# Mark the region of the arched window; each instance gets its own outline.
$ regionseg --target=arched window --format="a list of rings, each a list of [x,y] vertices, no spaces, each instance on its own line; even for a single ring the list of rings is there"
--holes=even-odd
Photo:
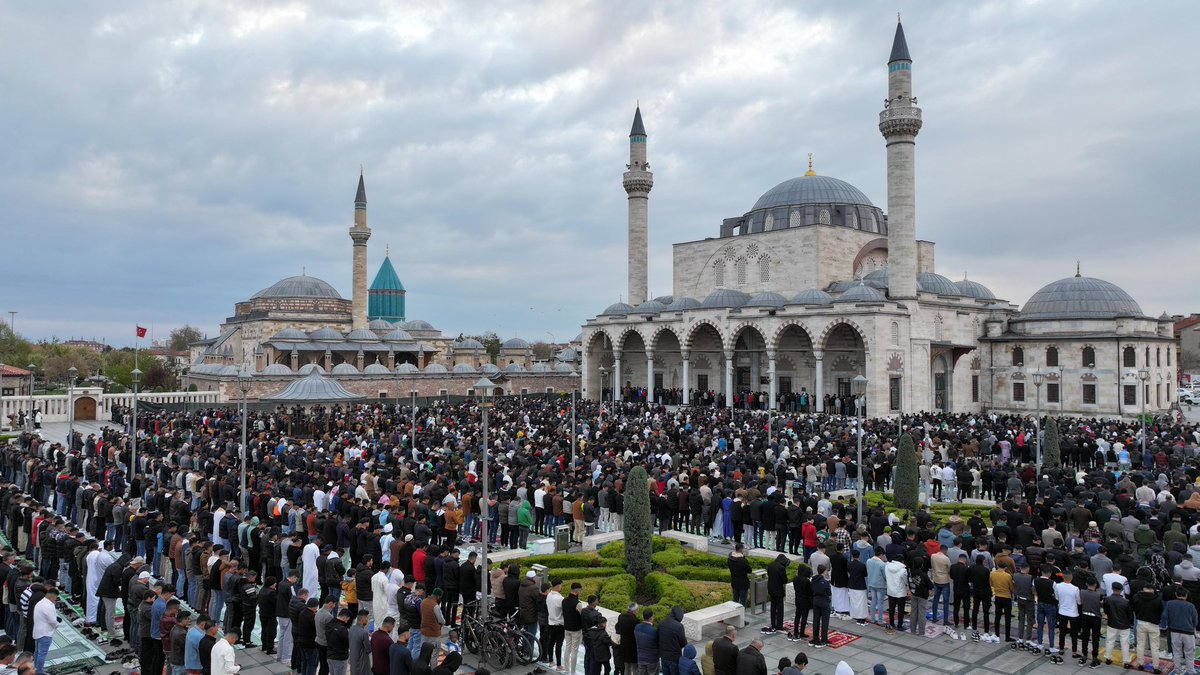
[[[1162,351],[1161,347],[1155,349],[1156,366],[1161,367],[1162,365]]]
[[[789,216],[789,227],[793,228],[798,227],[802,224],[801,215],[799,209],[793,209]]]
[[[831,223],[831,219],[830,212],[826,209],[822,209],[819,214],[819,223],[824,225],[828,225]]]
[[[714,272],[714,280],[716,288],[725,286],[725,261],[720,259],[713,263]]]
[[[736,262],[736,281],[737,285],[744,285],[747,281],[747,262],[745,258],[739,258]]]
[[[899,327],[898,322],[893,321],[891,324],[891,344],[894,346],[898,346],[900,343],[900,331]]]
[[[934,324],[935,332],[935,340],[944,340],[944,320],[941,314],[935,316]]]
[[[1126,346],[1123,351],[1123,367],[1131,368],[1136,367],[1136,350],[1131,346]]]
[[[1172,364],[1171,362],[1172,358],[1172,348],[1168,346],[1166,353],[1166,364],[1169,368]]]
[[[1056,347],[1051,346],[1046,349],[1046,363],[1047,367],[1059,367],[1059,354]]]
[[[1149,346],[1146,346],[1144,352],[1144,366],[1149,368],[1150,362],[1150,350]]]
[[[1090,346],[1083,347],[1082,353],[1081,366],[1087,368],[1091,368],[1095,367],[1095,352],[1094,348]]]
[[[1012,357],[1011,362],[1012,366],[1019,367],[1024,365],[1024,357],[1023,348],[1019,347],[1015,347],[1012,352]]]
[[[759,273],[759,282],[770,282],[770,261],[768,256],[763,255],[758,259]]]
[[[769,231],[773,229],[774,219],[774,214],[768,213],[765,218],[764,230]]]

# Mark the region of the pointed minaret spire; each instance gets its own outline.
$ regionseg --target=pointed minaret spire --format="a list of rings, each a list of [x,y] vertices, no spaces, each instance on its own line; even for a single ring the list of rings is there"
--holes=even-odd
[[[363,172],[360,166],[360,178],[358,184],[355,200],[355,204],[356,208],[365,209],[367,201],[365,189],[365,185]]]
[[[635,114],[629,139],[630,147],[629,163],[623,177],[623,186],[628,196],[628,280],[630,303],[636,306],[648,300],[648,196],[653,186],[653,174],[648,170],[647,153],[647,135],[640,111],[640,102],[635,108]]]
[[[368,295],[367,280],[367,243],[372,233],[367,224],[367,209],[365,183],[361,166],[354,206],[354,220],[349,232],[353,244],[352,251],[352,272],[353,276],[352,301],[352,328],[367,328]]]
[[[912,61],[907,45],[902,25],[899,20],[899,15],[892,48],[889,60],[889,64],[899,61]]]
[[[636,136],[646,136],[647,134],[645,129],[640,111],[640,104],[638,104],[635,109],[635,114],[630,134],[631,137]]]

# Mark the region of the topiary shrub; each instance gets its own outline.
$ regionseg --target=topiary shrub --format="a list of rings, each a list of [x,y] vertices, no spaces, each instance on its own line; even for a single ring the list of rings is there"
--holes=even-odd
[[[917,510],[919,498],[918,469],[914,443],[911,435],[906,433],[900,439],[897,452],[894,492],[895,504],[898,509],[906,509],[913,511]]]
[[[1057,423],[1053,418],[1048,418],[1045,429],[1044,446],[1042,460],[1043,467],[1058,467],[1061,463],[1061,456],[1059,431]]]
[[[639,589],[643,585],[652,568],[653,543],[652,538],[652,523],[649,493],[647,488],[648,474],[643,466],[635,466],[629,475],[624,496],[624,522],[626,571],[637,579]]]

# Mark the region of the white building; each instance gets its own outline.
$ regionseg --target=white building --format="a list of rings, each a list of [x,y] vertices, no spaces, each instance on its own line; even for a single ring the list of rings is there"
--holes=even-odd
[[[586,396],[598,399],[602,389],[626,396],[632,390],[680,390],[686,403],[695,391],[714,391],[729,404],[741,392],[760,393],[773,410],[804,392],[813,397],[811,409],[824,410],[826,396],[846,401],[856,375],[867,377],[867,414],[882,415],[900,411],[1034,410],[1039,393],[1047,410],[1102,416],[1161,409],[1172,405],[1174,360],[1170,320],[1148,318],[1128,294],[1108,282],[1076,275],[1046,285],[1019,311],[976,281],[953,281],[935,272],[935,244],[916,239],[915,140],[923,121],[912,88],[912,64],[902,27],[898,24],[888,64],[888,97],[879,122],[887,153],[887,214],[851,184],[810,171],[771,188],[743,216],[723,219],[718,236],[673,245],[673,295],[647,299],[648,199],[654,183],[647,159],[647,136],[639,109],[630,134],[630,162],[622,180],[629,199],[629,294],[631,304],[615,303],[582,327],[583,387]]]

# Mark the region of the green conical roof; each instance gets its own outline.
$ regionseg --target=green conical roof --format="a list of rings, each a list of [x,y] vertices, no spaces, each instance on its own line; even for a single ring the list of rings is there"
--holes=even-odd
[[[405,290],[390,260],[390,256],[385,258],[373,282],[370,287],[370,290],[382,290],[403,291]]]

